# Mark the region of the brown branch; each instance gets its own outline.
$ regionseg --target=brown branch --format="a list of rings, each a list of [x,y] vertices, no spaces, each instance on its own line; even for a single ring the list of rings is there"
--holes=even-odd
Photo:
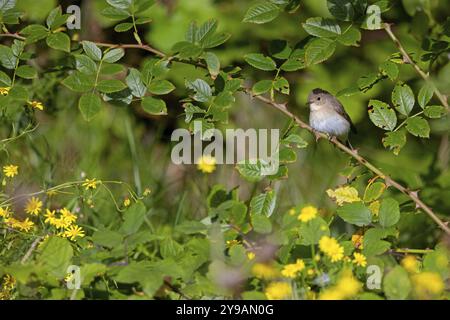
[[[429,74],[425,73],[413,60],[404,48],[399,40],[392,31],[390,23],[384,23],[383,26],[384,29],[391,39],[395,44],[403,57],[404,61],[412,66],[414,69],[425,81],[433,86],[435,94],[445,108],[449,111],[449,107],[448,103],[447,98],[444,94],[442,94],[432,82],[430,78]]]
[[[256,96],[255,98],[280,111],[295,121],[298,126],[313,133],[318,138],[323,138],[328,140],[338,148],[352,157],[376,175],[385,180],[386,185],[393,187],[411,199],[415,203],[416,208],[420,208],[431,217],[446,234],[450,235],[450,228],[434,213],[432,209],[423,202],[419,197],[417,191],[412,191],[402,185],[384,173],[357,153],[357,151],[349,148],[343,144],[335,137],[330,138],[328,135],[316,131],[288,110],[285,104],[280,104],[270,99],[263,96]],[[140,44],[122,44],[96,43],[97,45],[105,47],[116,47],[126,49],[141,49],[152,53],[162,58],[166,58],[183,63],[193,64],[200,67],[204,67],[204,65],[191,61],[180,60],[169,56],[162,52],[148,45]],[[400,51],[408,63],[410,63],[424,80],[430,81],[429,76],[424,73],[412,60],[399,41],[392,32],[389,25],[385,23],[384,28],[397,45]],[[435,88],[436,94],[443,104],[448,108],[447,99]],[[16,34],[0,34],[0,36],[7,36],[24,40],[24,38]],[[243,88],[246,93],[253,97],[251,92],[248,88]]]

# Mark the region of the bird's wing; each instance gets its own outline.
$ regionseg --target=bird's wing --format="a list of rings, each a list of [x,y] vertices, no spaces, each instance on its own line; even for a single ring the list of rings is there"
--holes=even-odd
[[[335,111],[340,115],[346,119],[350,124],[351,129],[353,133],[357,133],[356,127],[354,125],[350,117],[345,110],[341,103],[335,98],[334,97],[335,103],[332,104]]]

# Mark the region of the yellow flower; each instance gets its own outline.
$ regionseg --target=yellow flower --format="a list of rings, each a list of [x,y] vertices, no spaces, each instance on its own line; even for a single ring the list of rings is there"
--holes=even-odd
[[[353,236],[352,234],[351,240],[355,248],[363,250],[363,243],[364,237],[363,235],[355,234]]]
[[[326,191],[328,195],[330,198],[334,198],[336,202],[339,206],[343,205],[345,203],[349,203],[361,201],[359,197],[358,192],[355,188],[349,186],[345,186],[332,190],[330,189]]]
[[[278,277],[279,273],[277,269],[272,265],[260,263],[256,263],[252,268],[252,272],[257,278],[266,279],[272,279]]]
[[[308,277],[309,276],[313,276],[315,274],[315,270],[313,269],[308,269],[307,272]]]
[[[18,224],[18,228],[22,231],[28,232],[29,231],[35,226],[34,222],[29,220],[29,218],[27,218],[23,221],[22,221]]]
[[[54,219],[52,223],[57,229],[64,229],[68,228],[71,224],[70,222],[66,220],[62,217],[56,219]]]
[[[299,259],[297,259],[296,262],[297,263],[285,265],[281,273],[284,277],[291,278],[295,278],[299,272],[300,272],[305,268],[305,264],[303,260]]]
[[[216,160],[214,157],[208,156],[203,156],[197,160],[197,168],[204,173],[209,173],[207,174],[214,172],[216,168]]]
[[[37,101],[28,101],[28,105],[33,108],[35,109],[42,110],[40,111],[44,110],[44,107],[42,103]]]
[[[283,282],[271,282],[267,287],[265,291],[265,294],[268,300],[280,300],[285,299],[291,296],[292,292],[292,289],[289,283]]]
[[[292,209],[289,209],[288,214],[292,216],[296,214],[297,212],[298,211],[294,208],[290,208]]]
[[[76,237],[80,237],[81,238],[85,236],[84,232],[81,227],[80,227],[76,225],[72,225],[68,227],[64,233],[64,236],[68,238],[73,241],[77,240],[76,239]]]
[[[240,241],[233,239],[235,240],[227,240],[226,242],[226,246],[229,248],[236,245],[240,244]]]
[[[65,221],[68,226],[77,220],[77,216],[69,211],[67,208],[64,208],[60,210],[61,215],[60,218],[61,219]]]
[[[307,222],[313,219],[317,216],[318,211],[317,208],[316,208],[312,206],[307,206],[302,209],[299,216],[298,215],[298,220],[299,220],[306,223]]]
[[[11,178],[17,175],[18,175],[18,168],[20,167],[11,164],[3,167],[3,172],[7,178],[8,177]]]
[[[441,277],[438,273],[428,272],[424,272],[411,277],[414,287],[415,293],[419,299],[430,299],[431,297],[439,295],[443,291],[445,287],[444,283]]]
[[[25,212],[31,215],[37,215],[41,212],[43,203],[42,202],[40,199],[33,197],[30,199],[29,199],[27,203],[25,208]]]
[[[419,262],[414,255],[407,255],[402,259],[401,264],[409,273],[415,273],[419,272],[420,263]]]
[[[48,209],[46,209],[46,213],[44,215],[45,219],[44,222],[52,225],[53,224],[55,219],[56,219],[55,212],[54,210],[52,211]]]
[[[253,260],[256,256],[255,253],[250,251],[251,252],[247,252],[247,257],[249,260]]]
[[[0,95],[4,96],[8,95],[11,88],[12,87],[0,87]]]
[[[355,252],[354,255],[353,253],[354,258],[352,262],[358,266],[365,267],[366,267],[367,263],[366,257],[363,254]]]
[[[331,258],[331,262],[336,262],[342,260],[344,256],[344,248],[338,243],[336,239],[327,236],[323,236],[319,241],[319,247],[321,251]]]
[[[85,179],[85,181],[82,185],[86,190],[91,189],[95,189],[97,188],[97,184],[101,183],[94,178],[92,179]]]
[[[124,199],[123,205],[126,207],[130,206],[131,202],[132,201],[128,198]]]
[[[9,218],[11,214],[11,212],[10,212],[8,207],[0,207],[0,217],[7,218]]]
[[[361,283],[356,280],[353,276],[349,270],[344,270],[342,274],[335,286],[328,288],[320,293],[319,299],[324,300],[341,300],[348,299],[356,295],[360,291],[361,287]]]

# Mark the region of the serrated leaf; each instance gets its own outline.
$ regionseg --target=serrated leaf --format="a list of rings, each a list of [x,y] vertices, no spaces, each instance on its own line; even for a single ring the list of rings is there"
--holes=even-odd
[[[354,27],[350,27],[342,34],[338,36],[337,40],[342,44],[348,46],[359,46],[359,43],[361,39],[361,33],[358,29]]]
[[[418,96],[418,102],[422,109],[424,109],[427,105],[433,96],[434,92],[434,89],[432,85],[430,84],[425,84],[420,90]]]
[[[66,79],[64,79],[62,83],[67,87],[72,90],[76,92],[86,92],[94,88],[94,82],[95,80],[93,76],[87,75],[78,71],[77,71],[68,76]]]
[[[397,116],[394,110],[387,104],[381,101],[377,100],[370,100],[368,110],[370,120],[378,127],[388,131],[391,131],[395,129],[397,122]]]
[[[276,200],[276,195],[273,191],[269,191],[264,193],[263,193],[252,198],[252,199],[250,203],[250,213],[254,215],[264,215],[268,217],[270,217],[272,214],[275,208]]]
[[[163,115],[167,114],[167,109],[165,101],[161,99],[154,98],[149,96],[142,98],[142,106],[144,110],[145,111],[150,114],[157,115]]]
[[[187,81],[186,86],[190,89],[194,90],[195,91],[194,100],[198,101],[199,102],[206,102],[210,100],[212,96],[212,90],[208,83],[205,81],[201,79],[197,79],[191,82]]]
[[[280,11],[278,7],[274,4],[268,1],[260,1],[249,8],[244,17],[243,22],[247,22],[252,23],[261,24],[269,22],[275,19],[279,15]]]
[[[68,35],[64,33],[60,32],[56,33],[52,33],[46,38],[46,42],[48,46],[54,49],[63,51],[68,52],[70,52],[70,39]]]
[[[276,69],[276,63],[271,58],[258,53],[251,53],[253,54],[248,54],[244,56],[245,61],[252,66],[258,69],[266,71],[271,71]]]
[[[334,20],[320,17],[308,18],[305,23],[301,23],[306,32],[314,36],[322,38],[322,37],[329,38],[334,38],[341,35],[341,31],[340,27]]]
[[[82,95],[79,101],[78,107],[86,121],[90,121],[100,112],[101,108],[101,100],[99,96],[93,93],[88,93],[83,95]]]
[[[152,81],[149,87],[149,91],[153,94],[158,95],[163,95],[167,94],[171,92],[175,89],[175,87],[172,83],[167,80],[155,80],[153,81]]]
[[[97,64],[90,58],[86,55],[80,55],[75,55],[76,65],[77,70],[78,70],[83,73],[90,75],[92,75],[96,74],[97,70]]]
[[[429,118],[440,118],[448,113],[447,112],[445,108],[445,107],[438,105],[434,105],[430,106],[426,106],[424,110],[424,114]]]
[[[201,48],[205,49],[209,49],[217,47],[221,45],[227,41],[231,36],[231,34],[224,32],[220,33],[219,33],[206,36],[200,43]]]
[[[332,56],[334,52],[336,47],[336,43],[332,40],[325,38],[318,38],[311,41],[308,45],[306,49],[305,56],[305,61],[307,65],[311,65],[320,63],[326,60]]]
[[[122,81],[114,79],[107,79],[109,80],[104,80],[100,81],[97,85],[97,88],[100,92],[105,93],[111,93],[120,91],[126,88],[127,87]]]
[[[337,213],[345,222],[359,226],[365,226],[371,224],[371,213],[369,209],[361,202],[351,203],[345,204],[337,209]]]
[[[118,9],[125,10],[129,9],[133,1],[131,0],[106,0],[107,3],[114,7]]]
[[[284,62],[281,66],[281,70],[289,72],[296,71],[305,68],[305,63],[304,58],[302,59],[296,59],[290,58]]]
[[[398,155],[400,151],[404,146],[406,143],[406,135],[404,130],[398,130],[400,131],[395,131],[386,133],[386,135],[382,140],[384,147],[389,147],[390,151],[391,149],[395,155]]]
[[[254,95],[260,95],[267,92],[272,89],[272,80],[261,80],[254,84],[252,88],[252,91]]]
[[[428,121],[421,117],[418,116],[407,119],[406,126],[406,130],[407,128],[408,132],[415,136],[420,137],[429,138],[430,130],[429,124]]]
[[[13,70],[16,66],[17,60],[18,58],[14,55],[13,50],[9,47],[2,45],[0,45],[0,61],[1,65],[7,69]]]
[[[16,75],[22,78],[27,79],[33,79],[37,77],[37,73],[36,69],[31,66],[25,65],[21,66],[19,66],[16,71]]]
[[[397,110],[397,111],[406,116],[408,116],[411,111],[414,107],[415,101],[414,95],[410,87],[406,84],[397,84],[394,89],[392,93],[392,102]]]
[[[389,227],[393,226],[399,221],[400,217],[400,212],[399,203],[395,200],[391,198],[386,198],[381,201],[381,204],[379,212],[379,221],[380,225],[386,228]]]
[[[26,37],[26,42],[29,43],[33,43],[43,39],[46,38],[49,33],[49,32],[44,26],[35,24],[36,25],[29,25],[23,29],[22,29],[20,33]]]
[[[114,63],[120,60],[125,54],[124,50],[121,48],[118,48],[110,50],[104,53],[103,61],[107,62],[108,63]]]
[[[88,56],[95,61],[101,61],[102,59],[102,52],[100,48],[94,43],[89,41],[83,41],[82,43],[83,49]]]
[[[134,96],[140,98],[144,97],[145,93],[146,93],[147,89],[144,83],[143,82],[141,73],[137,69],[131,68],[127,77],[126,78],[126,82],[131,91],[133,95]]]

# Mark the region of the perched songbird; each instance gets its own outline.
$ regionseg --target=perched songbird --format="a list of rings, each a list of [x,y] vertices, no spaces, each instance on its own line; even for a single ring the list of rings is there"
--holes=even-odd
[[[309,122],[311,127],[316,130],[342,139],[343,141],[347,141],[349,131],[351,130],[356,134],[356,130],[349,116],[344,109],[341,103],[333,95],[326,91],[316,87],[308,96],[308,103],[310,110]]]

